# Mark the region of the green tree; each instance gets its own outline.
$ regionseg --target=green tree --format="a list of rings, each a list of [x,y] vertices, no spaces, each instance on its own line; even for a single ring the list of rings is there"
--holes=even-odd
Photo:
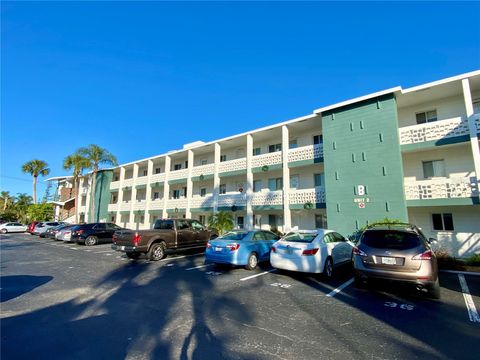
[[[80,155],[84,157],[88,160],[89,164],[88,168],[92,169],[91,192],[92,200],[90,203],[90,218],[92,222],[96,221],[94,213],[95,213],[95,202],[96,180],[96,176],[99,170],[99,165],[115,166],[117,165],[117,161],[116,157],[107,150],[95,144],[91,144],[87,147],[80,148],[77,152]]]
[[[49,174],[50,170],[47,163],[41,160],[35,159],[34,159],[22,165],[22,170],[24,173],[28,173],[33,176],[33,200],[35,205],[36,203],[36,190],[37,180],[38,176],[45,176]]]
[[[79,196],[80,182],[80,178],[84,170],[88,168],[90,164],[89,160],[84,156],[77,152],[68,156],[64,159],[63,166],[65,170],[73,170],[73,178],[75,190],[75,222],[77,225],[78,221]]]
[[[27,212],[28,218],[32,221],[49,221],[53,219],[53,204],[49,203],[44,203],[40,204],[34,204],[29,206]]]
[[[29,220],[28,215],[28,209],[32,204],[33,200],[31,196],[25,193],[18,193],[16,197],[16,201],[14,205],[14,209],[17,218],[19,222],[25,223]]]
[[[13,205],[14,198],[10,195],[9,191],[2,191],[0,197],[0,199],[2,203],[2,209],[4,213],[10,205]]]
[[[211,214],[208,219],[208,224],[209,228],[217,230],[219,234],[219,236],[223,235],[227,231],[233,229],[234,225],[234,221],[232,213],[224,211],[219,212]]]

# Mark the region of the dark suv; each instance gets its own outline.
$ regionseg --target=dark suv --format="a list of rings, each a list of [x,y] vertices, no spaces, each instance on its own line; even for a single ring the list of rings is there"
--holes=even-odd
[[[87,246],[92,246],[103,242],[106,243],[111,243],[114,232],[118,230],[126,230],[120,227],[115,224],[111,223],[89,223],[75,226],[72,230],[71,237],[71,241],[80,244],[84,244]]]
[[[427,239],[416,226],[404,223],[385,223],[369,226],[363,231],[358,242],[353,250],[353,259],[356,285],[360,286],[369,279],[383,279],[413,284],[420,289],[426,289],[432,298],[440,298],[437,260],[430,244],[436,239]]]

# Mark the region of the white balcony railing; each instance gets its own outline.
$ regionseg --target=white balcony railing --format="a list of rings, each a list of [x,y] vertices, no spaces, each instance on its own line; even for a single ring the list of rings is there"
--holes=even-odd
[[[159,183],[164,181],[165,179],[165,173],[161,173],[159,174],[155,174],[151,176],[150,181],[151,184],[159,182]]]
[[[212,164],[203,165],[199,166],[195,166],[192,170],[192,177],[196,177],[197,176],[213,174],[215,169],[215,164],[212,163]]]
[[[282,190],[278,190],[276,191],[262,191],[253,193],[252,200],[252,205],[254,206],[273,205],[282,205],[283,203],[283,192]]]
[[[236,193],[238,194],[222,194],[218,196],[218,206],[226,207],[235,205],[238,206],[245,206],[246,204],[246,198],[245,194],[241,193]]]
[[[438,199],[455,198],[466,198],[478,196],[477,180],[474,176],[469,178],[455,178],[435,179],[406,182],[405,187],[406,200]]]
[[[172,199],[168,200],[167,204],[167,208],[171,209],[176,208],[186,208],[187,206],[187,200],[186,198],[182,198],[180,199]]]
[[[132,187],[133,185],[133,178],[128,178],[130,179],[125,179],[123,182],[123,187]]]
[[[465,135],[469,135],[469,129],[468,122],[460,117],[450,119],[442,120],[428,123],[403,127],[399,129],[399,139],[401,145],[411,144],[459,136]],[[480,125],[476,126],[480,128]]]
[[[150,204],[150,210],[163,210],[164,205],[164,201],[160,199],[155,199],[157,200],[152,200]]]
[[[118,209],[118,204],[116,203],[112,204],[108,204],[108,211],[111,212],[116,212]]]
[[[114,181],[110,183],[110,188],[111,190],[115,190],[119,188],[120,186],[120,181]]]
[[[131,202],[122,202],[120,205],[120,211],[130,211],[131,206]]]
[[[316,145],[310,145],[297,148],[293,149],[289,149],[288,154],[288,162],[300,161],[305,160],[310,160],[323,157],[323,144],[318,144]]]
[[[180,179],[187,178],[188,174],[188,169],[183,169],[179,170],[171,171],[168,178],[170,180],[175,180]]]
[[[289,204],[303,204],[310,203],[314,204],[319,203],[326,203],[325,193],[325,189],[322,187],[318,187],[311,189],[291,190],[289,193]]]
[[[213,200],[214,200],[213,196],[206,196],[204,197],[196,196],[192,198],[190,202],[190,207],[193,208],[212,207],[213,207]]]
[[[148,177],[146,176],[141,176],[136,179],[135,185],[144,185],[148,183]]]
[[[268,166],[282,163],[282,151],[278,151],[276,152],[270,153],[254,156],[253,155],[252,162],[252,166],[253,168],[258,167]]]
[[[137,201],[133,204],[133,210],[145,210],[146,206],[146,201],[144,200]]]
[[[219,172],[221,173],[225,172],[242,170],[246,169],[246,158],[239,158],[241,159],[236,159],[223,162],[222,161],[219,165]]]

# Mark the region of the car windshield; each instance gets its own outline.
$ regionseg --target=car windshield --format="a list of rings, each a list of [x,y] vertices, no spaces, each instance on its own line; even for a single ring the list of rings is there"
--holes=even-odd
[[[361,239],[361,243],[373,248],[384,249],[393,249],[404,250],[414,248],[420,245],[421,243],[418,235],[414,233],[402,231],[388,230],[376,230],[374,231],[366,231]]]
[[[218,238],[220,240],[230,240],[239,241],[243,239],[247,236],[248,232],[244,231],[246,232],[229,232]]]
[[[316,233],[288,233],[282,240],[290,242],[297,242],[310,243],[314,240],[317,235]]]

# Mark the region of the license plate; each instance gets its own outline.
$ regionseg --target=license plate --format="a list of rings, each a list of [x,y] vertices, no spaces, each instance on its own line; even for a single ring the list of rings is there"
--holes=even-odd
[[[390,265],[396,265],[396,258],[390,257],[382,257],[381,263],[383,264]]]
[[[222,250],[222,248],[220,247],[215,247],[215,251],[217,252],[221,252]]]

